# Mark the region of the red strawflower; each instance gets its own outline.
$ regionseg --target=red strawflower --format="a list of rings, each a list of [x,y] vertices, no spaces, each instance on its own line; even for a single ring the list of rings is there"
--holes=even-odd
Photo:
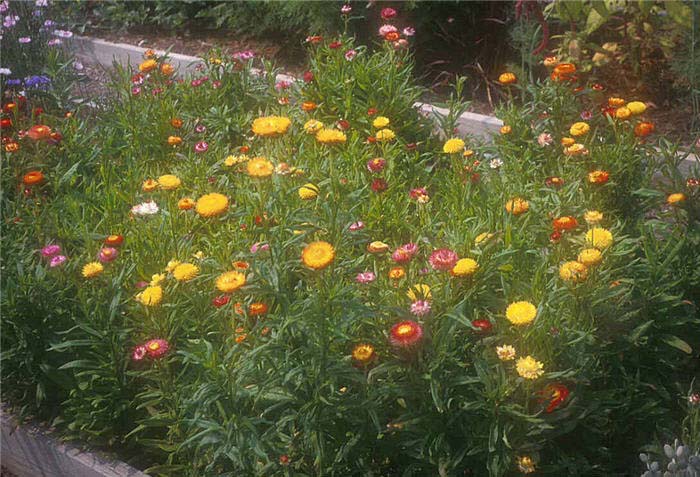
[[[376,193],[380,193],[388,189],[388,183],[382,178],[377,178],[372,181],[371,185],[371,189]]]
[[[109,235],[105,240],[104,242],[106,245],[114,247],[119,246],[123,243],[124,239],[123,235]]]
[[[381,9],[381,18],[384,20],[388,20],[397,16],[397,12],[394,8],[388,7]]]
[[[563,216],[553,220],[552,224],[555,231],[566,231],[574,229],[579,225],[577,219],[571,216]]]
[[[337,49],[341,47],[342,46],[342,42],[338,41],[334,41],[329,44],[329,48],[333,49]]]
[[[224,306],[230,302],[230,296],[226,295],[220,295],[212,299],[212,305],[216,307],[217,308],[223,307]]]
[[[563,402],[567,399],[570,393],[569,389],[564,384],[558,383],[554,383],[546,386],[543,390],[538,393],[541,397],[540,402],[544,402],[549,400],[549,403],[545,410],[547,413],[551,413],[556,409],[561,406]]]
[[[488,333],[492,330],[493,326],[491,322],[489,320],[485,319],[476,319],[471,322],[471,323],[476,329],[477,327],[477,331],[483,333]]]
[[[170,346],[167,340],[161,339],[153,339],[148,341],[143,345],[146,349],[148,354],[150,358],[157,359],[163,357],[168,351]]]
[[[396,324],[391,328],[390,335],[390,341],[393,346],[403,348],[407,348],[419,343],[423,336],[423,330],[420,324],[411,320],[406,320]]]
[[[303,75],[303,79],[305,83],[309,83],[313,81],[314,80],[314,76],[313,72],[309,71],[306,71]]]

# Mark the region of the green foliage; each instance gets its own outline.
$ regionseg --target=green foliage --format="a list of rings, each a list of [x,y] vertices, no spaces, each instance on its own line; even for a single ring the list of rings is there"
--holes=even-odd
[[[345,58],[353,40],[342,36],[343,48],[331,48],[328,41],[309,45],[311,81],[282,86],[269,63],[230,61],[224,52],[212,52],[195,74],[177,82],[157,68],[168,60],[160,57],[147,76],[119,67],[114,74],[111,99],[96,120],[79,111],[71,117],[48,114],[41,120],[65,136],[59,143],[22,138],[2,172],[3,248],[2,383],[15,403],[51,416],[66,435],[114,448],[153,475],[473,475],[505,476],[526,470],[530,458],[541,475],[627,475],[638,463],[633,455],[653,436],[677,435],[687,409],[677,406],[698,371],[699,318],[694,302],[700,288],[698,191],[678,173],[677,146],[663,140],[643,142],[633,134],[634,123],[593,116],[590,133],[577,139],[588,151],[587,157],[564,154],[559,142],[598,94],[553,81],[523,86],[523,106],[506,105],[498,114],[512,129],[486,145],[470,139],[471,154],[441,152],[462,111],[464,80],[459,80],[437,131],[412,106],[423,90],[413,83],[411,54],[386,46]],[[563,280],[558,269],[587,246],[585,212],[599,209],[614,239],[580,283]],[[457,277],[431,264],[430,253],[444,247],[479,263],[472,277]],[[229,196],[228,212],[207,219],[177,205],[185,197],[196,199],[214,191]],[[495,347],[507,344],[543,363],[543,376],[530,380],[519,374],[513,361],[500,360]],[[408,242],[419,246],[415,258],[402,264],[406,276],[391,279],[388,272],[399,264],[386,253],[369,253],[368,243],[381,240],[393,250]],[[333,245],[336,254],[327,268],[313,271],[299,259],[306,244],[320,239]],[[83,266],[95,260],[112,233],[126,237],[116,259],[95,277],[83,277]],[[418,345],[402,349],[389,340],[393,325],[409,318],[421,324],[424,334]],[[271,114],[290,118],[290,129],[274,138],[251,134],[253,119]],[[303,127],[312,118],[336,130],[344,119],[344,143],[322,144]],[[518,328],[505,317],[507,305],[524,299],[537,305],[537,319]],[[245,271],[247,284],[222,301],[216,277],[235,267]],[[429,284],[431,311],[423,317],[412,313],[407,291],[416,284]],[[278,172],[262,179],[248,176],[246,160],[267,157]],[[143,281],[161,284],[164,296],[158,307],[142,304]],[[60,244],[68,261],[51,268],[39,251],[49,243]],[[572,215],[580,225],[552,238],[552,219]],[[196,278],[176,280],[171,260],[197,265]],[[143,187],[166,173],[182,179],[177,190]],[[155,338],[167,340],[169,349],[159,358],[139,347]],[[362,342],[375,348],[375,360],[361,364],[351,353]],[[386,117],[395,140],[377,141],[376,117]],[[45,183],[25,188],[21,179],[29,170],[42,170]],[[528,199],[529,211],[519,215],[505,211],[513,197]],[[156,214],[141,217],[131,206],[152,200],[160,206]],[[318,197],[304,202],[297,190],[310,181],[319,189]],[[588,171],[606,169],[611,179],[605,184],[589,183]],[[683,191],[687,199],[672,208],[664,202],[668,193]],[[369,172],[367,162],[380,157],[387,161],[382,172]],[[358,284],[359,272],[374,272],[375,281]],[[388,190],[373,192],[372,181],[385,178]],[[28,128],[33,118],[18,113],[16,123]],[[536,138],[550,133],[554,144],[540,146]],[[168,145],[170,135],[182,138],[181,145]],[[477,319],[489,321],[488,332],[477,326]],[[262,303],[267,311],[259,315],[251,305]],[[410,191],[424,187],[423,201]],[[562,177],[560,189],[547,179]]]

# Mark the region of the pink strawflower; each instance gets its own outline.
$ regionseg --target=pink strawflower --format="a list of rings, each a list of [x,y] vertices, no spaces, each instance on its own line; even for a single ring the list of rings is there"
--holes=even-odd
[[[275,85],[275,87],[278,91],[287,89],[292,86],[290,85],[293,84],[289,81],[284,80],[278,81]]]
[[[430,301],[422,300],[417,300],[411,304],[410,310],[412,314],[418,317],[424,316],[430,313],[431,309]]]
[[[349,226],[349,230],[354,232],[360,230],[364,228],[364,222],[360,221],[358,221],[353,223]]]
[[[217,89],[222,86],[222,82],[218,80],[214,80],[212,83],[212,87],[215,89]]]
[[[551,134],[545,132],[540,134],[537,139],[538,144],[542,147],[548,146],[552,144],[553,144],[553,138]]]
[[[443,271],[448,271],[452,269],[458,260],[458,255],[453,251],[449,249],[440,249],[433,251],[429,258],[429,261],[433,269]]]
[[[344,56],[347,61],[352,61],[355,57],[357,54],[357,52],[353,49],[351,49],[346,52]]]
[[[208,143],[204,141],[200,141],[195,144],[194,148],[195,152],[200,153],[206,152],[208,149]]]
[[[392,260],[398,263],[405,263],[410,261],[418,251],[418,245],[414,243],[407,243],[397,248],[392,254]]]
[[[363,273],[358,273],[356,277],[356,281],[359,283],[363,283],[364,284],[372,282],[376,279],[376,277],[375,273],[371,272],[361,272]]]
[[[246,61],[255,58],[256,55],[254,51],[250,50],[246,50],[238,52],[237,52],[232,55],[233,58],[242,61]]]
[[[592,119],[593,115],[593,114],[591,111],[585,110],[581,112],[580,116],[582,120],[586,121]]]
[[[388,7],[381,9],[381,18],[384,20],[388,20],[397,16],[397,12],[394,8]]]
[[[269,244],[264,242],[257,242],[251,246],[250,251],[252,253],[256,253],[260,251],[265,251],[269,250]]]
[[[98,256],[99,262],[106,263],[111,262],[117,258],[118,254],[118,249],[111,247],[105,247],[100,250]]]
[[[349,14],[352,10],[352,9],[351,5],[347,4],[346,4],[341,7],[341,13],[344,14]]]
[[[147,354],[147,350],[145,346],[143,345],[139,345],[134,348],[134,349],[132,353],[132,359],[135,361],[141,361]]]
[[[52,257],[48,265],[52,268],[59,266],[64,263],[67,259],[67,257],[63,255],[57,255],[53,257]]]
[[[153,339],[146,342],[143,346],[144,346],[149,357],[156,359],[163,357],[168,351],[170,347],[168,341],[164,339]]]
[[[378,33],[379,31],[379,36],[385,37],[388,33],[398,32],[398,29],[393,25],[385,24],[380,27]]]
[[[139,95],[141,92],[141,88],[139,87],[133,87],[131,91],[134,96]]]
[[[59,253],[60,253],[61,249],[60,245],[54,244],[50,244],[41,249],[41,253],[44,258],[50,258],[54,256]]]
[[[206,126],[203,124],[199,123],[195,125],[194,129],[196,133],[202,133],[206,131]]]
[[[416,32],[415,28],[408,26],[409,27],[405,27],[402,32],[404,36],[409,37],[414,36]]]

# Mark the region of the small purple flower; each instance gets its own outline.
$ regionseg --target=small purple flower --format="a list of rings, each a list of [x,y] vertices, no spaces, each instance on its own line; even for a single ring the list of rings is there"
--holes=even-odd
[[[200,133],[202,133],[206,131],[206,126],[200,123],[197,123],[194,128],[195,132]]]
[[[41,249],[41,253],[44,258],[50,258],[60,253],[61,252],[61,248],[59,245],[55,244],[50,244]]]
[[[49,28],[56,25],[56,22],[53,21],[49,19],[45,20],[43,25],[44,25],[45,28]]]
[[[64,263],[67,259],[67,257],[63,255],[57,255],[53,257],[52,257],[50,261],[49,266],[52,268],[59,266]]]
[[[4,13],[8,11],[9,7],[9,3],[8,0],[3,0],[0,4],[0,13]]]
[[[131,91],[133,95],[139,95],[141,92],[141,88],[139,87],[133,87]]]
[[[208,143],[204,141],[200,141],[195,144],[194,148],[195,152],[200,153],[206,152],[208,149]]]
[[[58,38],[56,38],[49,40],[47,43],[48,46],[57,46],[62,44],[62,40]]]
[[[410,310],[412,314],[419,317],[424,316],[430,313],[431,309],[430,301],[422,300],[417,300],[411,304]]]
[[[352,10],[352,9],[351,5],[347,4],[346,4],[341,7],[341,13],[345,15],[349,14]]]
[[[357,54],[357,52],[353,49],[351,49],[346,52],[344,56],[347,61],[352,61],[355,57]]]
[[[422,275],[426,275],[430,273],[430,270],[426,267],[419,269],[419,274]]]
[[[585,120],[589,120],[593,117],[593,113],[592,112],[588,110],[583,110],[580,115],[581,119]]]
[[[73,66],[76,71],[81,71],[84,69],[84,65],[80,62],[76,60],[75,62],[74,60]]]
[[[29,37],[20,37],[18,40],[19,43],[22,44],[27,44],[31,42],[33,40]]]
[[[118,254],[118,250],[112,247],[105,247],[100,250],[98,256],[99,262],[105,263],[112,262],[117,258]]]
[[[257,242],[251,246],[250,251],[251,253],[255,253],[269,250],[269,244],[264,242]]]
[[[407,37],[411,37],[415,35],[416,31],[414,27],[408,26],[403,29],[403,35]]]
[[[373,282],[376,278],[376,277],[375,273],[371,272],[361,272],[363,273],[358,273],[355,280],[359,283],[365,284]]]
[[[349,230],[353,232],[363,229],[365,225],[364,222],[360,221],[358,221],[353,223],[349,226]]]
[[[4,17],[3,22],[3,26],[6,28],[10,28],[14,27],[17,23],[19,21],[20,17],[15,15],[9,15]]]
[[[48,0],[36,0],[35,2],[35,6],[38,7],[47,7],[48,5]]]

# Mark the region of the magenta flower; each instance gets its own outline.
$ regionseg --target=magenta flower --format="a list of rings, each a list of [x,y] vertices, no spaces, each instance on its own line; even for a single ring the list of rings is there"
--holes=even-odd
[[[388,7],[381,9],[381,18],[384,20],[388,20],[397,16],[397,12],[394,8]]]
[[[347,61],[352,61],[355,57],[357,54],[357,52],[353,49],[351,49],[346,52],[344,56]]]
[[[429,258],[429,261],[433,269],[443,271],[448,271],[452,269],[458,260],[458,255],[454,251],[447,249],[440,249],[433,251]]]
[[[365,284],[373,282],[376,278],[376,277],[375,273],[371,272],[361,272],[363,273],[358,273],[356,277],[356,282],[360,283]]]
[[[134,348],[134,349],[132,353],[132,359],[135,361],[140,361],[145,357],[147,353],[147,348],[143,345],[139,345]]]
[[[350,13],[352,10],[352,9],[351,5],[347,4],[346,4],[341,7],[341,13],[345,15]]]
[[[217,89],[222,86],[222,82],[218,80],[214,80],[212,83],[212,87],[215,89]]]
[[[61,248],[59,245],[55,244],[50,244],[41,249],[41,253],[44,258],[50,258],[56,255],[61,252]]]
[[[33,40],[29,37],[20,37],[18,40],[19,43],[22,44],[27,44],[31,42]]]
[[[349,226],[349,230],[354,232],[360,230],[364,228],[364,222],[360,221],[358,221],[353,223]]]
[[[195,152],[200,153],[206,152],[208,149],[208,143],[204,141],[200,141],[195,144],[194,148]]]
[[[404,28],[402,32],[404,36],[409,37],[414,36],[416,32],[415,28],[411,27],[412,26],[408,26]]]
[[[377,173],[381,172],[385,168],[386,164],[386,159],[379,157],[371,159],[367,162],[367,168],[370,172]]]
[[[196,133],[202,133],[206,131],[206,126],[203,124],[199,123],[195,125],[194,129]]]
[[[588,120],[592,119],[593,115],[593,114],[591,111],[585,110],[581,112],[580,116],[582,120]]]
[[[100,250],[98,256],[99,262],[106,263],[111,262],[117,258],[118,254],[118,250],[112,247],[105,247]]]
[[[58,38],[56,38],[49,40],[47,43],[48,46],[57,46],[62,44],[62,40]]]
[[[430,301],[422,300],[417,300],[411,304],[410,309],[412,314],[418,317],[424,316],[430,313],[431,309]]]
[[[131,91],[134,96],[139,95],[141,92],[141,88],[139,87],[133,87]]]
[[[52,268],[59,266],[64,263],[67,259],[67,257],[63,255],[57,255],[53,257],[52,257],[48,265]]]

